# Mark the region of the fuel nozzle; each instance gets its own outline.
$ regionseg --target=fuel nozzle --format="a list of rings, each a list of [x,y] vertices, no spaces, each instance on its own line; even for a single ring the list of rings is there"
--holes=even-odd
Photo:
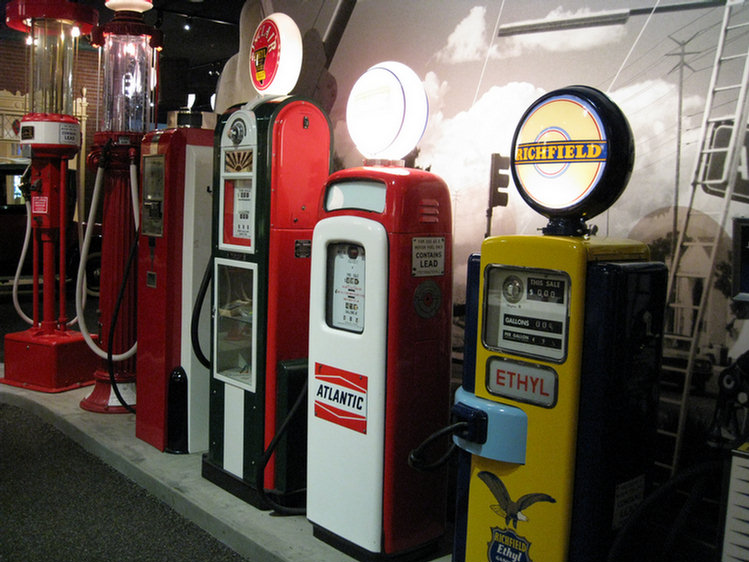
[[[477,396],[461,387],[456,391],[454,405],[452,411],[454,417],[463,419],[464,424],[454,435],[453,439],[456,445],[469,453],[489,459],[518,464],[525,464],[528,419],[525,412],[517,407]]]
[[[456,402],[452,408],[452,414],[454,422],[465,422],[453,433],[459,438],[479,444],[486,444],[487,437],[488,417],[487,413],[483,410],[473,407],[461,402]]]
[[[422,471],[432,471],[446,463],[457,447],[477,455],[498,460],[523,464],[525,460],[525,445],[527,433],[527,417],[520,409],[477,397],[460,387],[456,393],[454,404],[451,411],[453,423],[431,435],[409,454],[408,463],[412,468]],[[440,438],[448,435],[452,436],[452,443],[445,454],[437,460],[430,463],[426,461],[425,450]]]
[[[35,190],[37,191],[41,189],[41,181],[38,179],[34,186],[31,181],[31,166],[27,166],[20,179],[19,188],[25,200],[30,200],[31,196],[31,192]]]
[[[452,407],[452,423],[431,435],[418,446],[409,453],[408,465],[419,471],[430,471],[435,470],[446,463],[455,450],[456,444],[453,440],[446,453],[436,461],[427,464],[425,450],[439,439],[445,436],[457,436],[478,443],[486,443],[488,418],[486,412],[459,402]]]

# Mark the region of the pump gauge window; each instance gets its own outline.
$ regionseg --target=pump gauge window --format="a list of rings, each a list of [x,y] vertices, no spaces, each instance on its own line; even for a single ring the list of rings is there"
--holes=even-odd
[[[495,265],[486,269],[486,290],[483,337],[485,346],[493,350],[507,352],[522,356],[543,359],[555,362],[562,362],[566,359],[567,346],[570,280],[568,274],[560,271]]]
[[[163,237],[163,212],[165,177],[165,155],[150,155],[143,157],[143,192],[141,233],[146,236]]]
[[[365,307],[365,273],[366,267],[364,246],[343,242],[328,245],[327,262],[326,307],[326,322],[330,327],[360,334],[364,331]]]
[[[586,86],[573,86],[548,93],[532,104],[521,119],[514,136],[512,146],[511,170],[516,187],[526,203],[539,213],[552,219],[584,221],[608,209],[619,197],[628,182],[634,162],[634,141],[628,122],[619,108],[602,92]],[[548,232],[554,234],[570,234],[571,232]]]

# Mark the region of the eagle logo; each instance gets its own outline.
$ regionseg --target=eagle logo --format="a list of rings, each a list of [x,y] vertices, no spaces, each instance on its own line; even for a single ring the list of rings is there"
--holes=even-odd
[[[544,493],[532,493],[523,495],[516,501],[512,500],[506,487],[500,478],[493,474],[487,471],[482,471],[477,475],[487,486],[497,500],[498,504],[490,506],[493,511],[499,515],[505,517],[505,522],[508,527],[511,521],[516,530],[518,521],[528,521],[528,517],[522,511],[535,503],[543,501],[552,503],[556,503],[555,499],[549,495]]]

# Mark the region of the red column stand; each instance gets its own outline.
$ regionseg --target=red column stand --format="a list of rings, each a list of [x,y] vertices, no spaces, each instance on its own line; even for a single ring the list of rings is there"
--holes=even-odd
[[[132,263],[123,297],[120,303],[116,325],[112,326],[113,315],[127,266],[127,261],[136,235],[133,218],[133,208],[130,184],[130,164],[138,161],[142,134],[137,133],[97,132],[95,136],[93,150],[89,158],[97,165],[103,148],[111,141],[103,184],[104,193],[102,217],[102,252],[99,305],[100,311],[100,339],[105,350],[110,342],[110,331],[114,329],[112,355],[123,354],[134,345],[136,338],[136,262]],[[94,373],[95,385],[91,394],[80,402],[80,406],[85,410],[102,413],[126,413],[130,410],[121,404],[112,387],[107,360],[101,360]],[[114,363],[114,380],[121,395],[129,406],[135,406],[135,356]]]

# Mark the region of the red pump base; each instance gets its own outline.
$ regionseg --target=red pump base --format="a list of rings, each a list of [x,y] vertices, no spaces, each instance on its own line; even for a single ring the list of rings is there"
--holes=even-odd
[[[4,339],[5,369],[5,377],[0,379],[1,383],[43,392],[54,393],[61,392],[93,384],[92,374],[97,364],[97,358],[89,349],[81,334],[75,331],[61,331],[57,330],[47,334],[41,327],[34,327],[21,332],[7,334]]]
[[[117,397],[111,384],[109,373],[98,368],[94,373],[95,385],[90,395],[83,399],[79,405],[82,409],[97,413],[106,413],[111,414],[128,413],[132,411],[122,405]],[[115,372],[115,379],[119,391],[126,404],[134,408],[136,404],[135,393],[135,377]]]

